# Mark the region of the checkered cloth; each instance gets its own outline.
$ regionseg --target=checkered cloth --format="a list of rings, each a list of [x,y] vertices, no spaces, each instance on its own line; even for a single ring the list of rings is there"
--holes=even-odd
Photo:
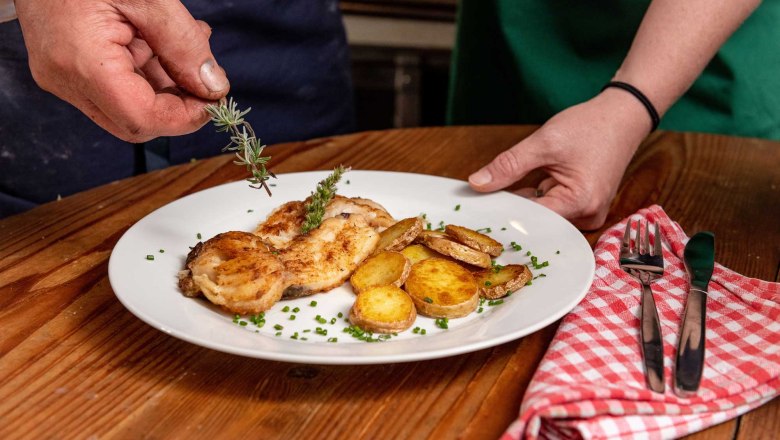
[[[679,328],[687,295],[688,279],[682,257],[687,237],[681,228],[657,205],[631,215],[630,220],[648,219],[651,224],[658,222],[665,240],[663,250],[666,269],[664,276],[652,284],[662,327],[666,392],[660,395],[646,388],[639,342],[640,285],[619,267],[619,250],[627,219],[607,230],[595,248],[596,272],[592,287],[582,302],[565,317],[526,392],[518,420],[509,427],[502,439],[571,438],[614,438],[649,439],[674,438],[695,432],[737,416],[768,402],[780,393],[780,284],[745,277],[716,264],[710,284],[707,305],[705,366],[699,392],[694,398],[678,398],[672,387]]]

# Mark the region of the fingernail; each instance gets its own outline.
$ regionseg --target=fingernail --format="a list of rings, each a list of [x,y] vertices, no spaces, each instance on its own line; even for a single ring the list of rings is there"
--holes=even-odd
[[[490,172],[486,169],[482,169],[477,172],[471,175],[469,178],[470,183],[475,185],[480,186],[488,184],[492,181],[492,176]]]
[[[201,65],[200,72],[200,77],[204,85],[212,92],[219,92],[224,90],[230,85],[222,69],[218,67],[213,60],[208,60]]]

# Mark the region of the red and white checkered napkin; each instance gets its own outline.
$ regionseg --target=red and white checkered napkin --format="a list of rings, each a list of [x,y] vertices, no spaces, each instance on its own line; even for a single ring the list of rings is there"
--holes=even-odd
[[[631,220],[647,219],[652,223],[659,222],[664,239],[664,255],[666,271],[663,277],[652,284],[661,322],[664,344],[666,391],[662,396],[646,388],[638,339],[640,294],[640,284],[619,268],[619,249],[627,219],[606,231],[597,244],[595,251],[596,271],[592,287],[582,302],[563,320],[524,397],[519,419],[508,428],[503,439],[568,438],[674,438],[700,430],[744,413],[776,397],[780,392],[780,284],[745,277],[716,264],[710,284],[707,304],[706,359],[699,393],[693,398],[679,398],[673,393],[672,382],[679,327],[687,295],[688,279],[682,257],[687,237],[680,227],[657,205],[630,216]]]

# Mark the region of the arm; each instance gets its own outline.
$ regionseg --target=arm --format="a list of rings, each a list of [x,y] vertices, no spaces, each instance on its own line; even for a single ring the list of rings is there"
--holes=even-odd
[[[0,0],[0,23],[10,21],[16,18],[16,14],[13,0]]]
[[[590,100],[564,110],[553,117],[529,137],[498,156],[491,163],[469,177],[470,185],[477,191],[488,192],[504,188],[519,180],[532,170],[541,168],[550,176],[539,185],[543,196],[536,197],[536,189],[524,188],[518,192],[557,212],[582,229],[595,229],[602,225],[621,178],[634,153],[651,128],[651,121],[645,108],[634,96],[620,89],[609,88]],[[759,4],[759,0],[737,2],[726,0],[694,0],[683,2],[672,0],[654,0],[648,9],[627,55],[613,79],[629,83],[644,92],[662,116],[691,85],[720,47]]]
[[[178,135],[193,132],[207,122],[208,117],[203,108],[207,103],[225,96],[230,88],[224,72],[217,64],[210,50],[209,41],[210,30],[205,23],[196,21],[178,0],[16,0],[16,9],[27,49],[31,73],[39,86],[75,106],[102,127],[116,136],[131,142],[142,142],[162,135]]]

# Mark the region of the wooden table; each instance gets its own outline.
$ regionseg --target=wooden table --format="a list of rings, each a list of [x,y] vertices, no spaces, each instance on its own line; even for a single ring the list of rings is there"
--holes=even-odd
[[[0,221],[0,438],[275,438],[303,439],[496,438],[516,416],[524,390],[556,330],[557,323],[517,341],[469,354],[422,362],[374,366],[317,366],[265,361],[220,353],[175,339],[141,322],[117,301],[107,279],[107,262],[115,242],[136,221],[157,208],[190,193],[246,176],[226,155],[109,184]],[[608,226],[643,207],[658,203],[690,233],[707,228],[717,235],[717,261],[743,274],[776,282],[780,260],[780,143],[701,134],[656,133],[643,145],[630,166],[607,220]],[[269,147],[275,173],[330,169],[340,163],[356,168],[416,172],[463,179],[500,152],[528,135],[534,127],[485,127],[433,128],[371,132]],[[692,438],[773,438],[780,432],[780,398],[739,418],[696,434]],[[586,234],[592,245],[600,235],[598,231]]]

